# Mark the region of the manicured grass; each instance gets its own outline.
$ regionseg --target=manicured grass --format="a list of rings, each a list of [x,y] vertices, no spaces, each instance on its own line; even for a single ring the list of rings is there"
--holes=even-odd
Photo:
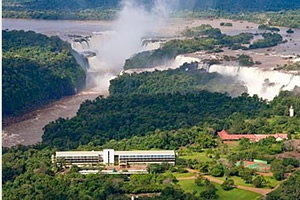
[[[185,173],[173,172],[173,173],[169,171],[168,171],[164,173],[167,175],[168,174],[172,174],[173,175],[177,178],[188,177],[192,177],[196,175],[190,172]]]
[[[275,177],[269,176],[264,176],[265,180],[269,181],[270,182],[270,186],[273,187],[275,187],[281,183],[283,181],[278,181],[273,178]]]
[[[238,199],[247,200],[253,200],[258,199],[262,196],[261,195],[256,193],[244,190],[239,189],[235,189],[228,191],[224,191],[219,184],[215,183],[213,183],[216,187],[218,189],[217,193],[218,197],[218,200],[240,200]],[[198,187],[194,182],[194,180],[181,180],[180,179],[179,184],[184,191],[187,192],[191,193],[196,192],[196,195],[200,195],[201,191],[202,191],[206,188],[204,186]]]
[[[187,152],[186,155],[180,156],[178,157],[180,158],[189,160],[187,159],[194,159],[198,160],[202,162],[212,161],[212,159],[206,156],[205,150],[204,152]]]
[[[252,184],[249,184],[245,183],[243,179],[241,177],[233,176],[229,178],[233,180],[235,185],[238,185],[250,187],[256,187]],[[278,186],[276,185],[280,184],[280,181],[276,181],[273,177],[265,176],[264,177],[265,179],[270,182],[270,186],[273,187]],[[227,178],[225,176],[223,177],[214,177],[218,179],[219,179],[223,181]],[[267,188],[266,186],[265,188]]]

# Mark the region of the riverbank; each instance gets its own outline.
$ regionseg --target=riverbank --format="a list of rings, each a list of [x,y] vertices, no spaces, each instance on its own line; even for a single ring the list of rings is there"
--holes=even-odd
[[[36,143],[41,142],[43,133],[43,127],[52,121],[54,121],[59,118],[70,118],[76,115],[77,111],[82,103],[86,100],[92,100],[100,95],[107,96],[109,92],[105,91],[101,92],[97,91],[84,91],[72,96],[65,97],[58,101],[53,102],[39,109],[26,114],[18,118],[15,123],[13,122],[3,127],[2,140],[2,145],[5,147],[9,147],[14,146],[19,144],[26,145],[31,145]]]

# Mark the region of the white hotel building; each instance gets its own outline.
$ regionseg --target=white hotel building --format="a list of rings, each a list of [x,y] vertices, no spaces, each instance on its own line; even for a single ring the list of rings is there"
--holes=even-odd
[[[56,152],[56,155],[52,157],[53,162],[56,162],[59,166],[60,164],[67,165],[76,165],[80,166],[85,165],[95,165],[99,164],[108,165],[118,165],[122,167],[126,167],[131,165],[140,164],[163,163],[175,164],[176,155],[175,151],[169,150],[155,151],[149,150],[151,151],[114,151],[114,149],[105,149],[102,151],[66,151]]]

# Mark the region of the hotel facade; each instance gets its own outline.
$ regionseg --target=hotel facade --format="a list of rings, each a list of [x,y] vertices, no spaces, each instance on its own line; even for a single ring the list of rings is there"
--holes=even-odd
[[[66,165],[64,166],[76,165],[80,166],[87,165],[118,165],[122,167],[127,167],[131,165],[144,164],[148,164],[157,163],[159,164],[164,163],[175,164],[176,156],[175,151],[168,150],[166,151],[123,151],[114,151],[114,149],[105,149],[102,151],[60,151],[55,153],[57,154],[52,156],[52,161],[59,165]]]

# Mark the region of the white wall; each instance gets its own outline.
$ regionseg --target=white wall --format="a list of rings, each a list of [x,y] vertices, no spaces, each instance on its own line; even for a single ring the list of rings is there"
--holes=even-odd
[[[114,164],[114,149],[104,149],[103,152],[103,160],[104,164]]]

